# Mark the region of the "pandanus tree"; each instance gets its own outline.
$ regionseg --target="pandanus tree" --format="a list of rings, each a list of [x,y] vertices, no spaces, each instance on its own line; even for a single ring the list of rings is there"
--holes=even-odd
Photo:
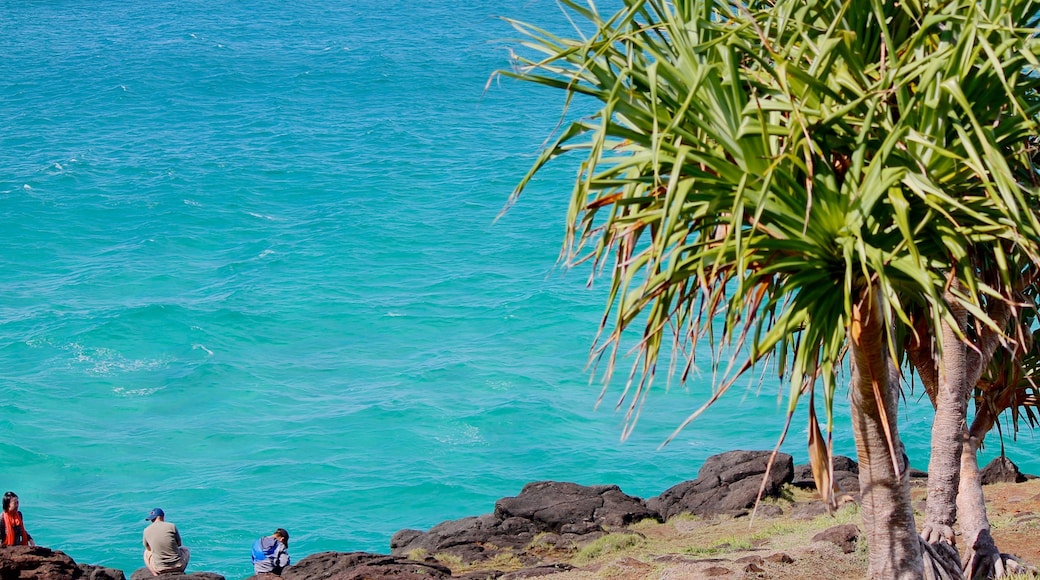
[[[636,340],[631,375],[617,402],[633,423],[662,364],[683,383],[706,357],[713,383],[708,403],[690,415],[692,421],[747,373],[773,365],[789,384],[788,422],[804,396],[810,397],[809,423],[816,429],[815,397],[823,398],[828,432],[835,428],[832,409],[844,360],[849,362],[851,421],[860,467],[863,517],[872,578],[914,578],[937,573],[960,574],[930,561],[951,546],[949,514],[937,507],[926,519],[926,542],[918,535],[910,502],[907,463],[896,420],[905,336],[917,336],[936,372],[937,406],[952,417],[951,445],[938,445],[935,488],[956,489],[962,439],[963,403],[971,386],[964,366],[979,332],[991,332],[996,343],[1012,343],[995,305],[1009,303],[1016,280],[1007,261],[1036,263],[1040,252],[1039,198],[1029,179],[1035,173],[1027,144],[1036,131],[1036,3],[1021,0],[997,1],[776,0],[772,2],[625,0],[616,12],[602,16],[593,5],[560,0],[576,25],[573,36],[561,36],[522,22],[513,23],[524,36],[512,76],[562,90],[597,112],[567,124],[542,152],[515,195],[552,159],[572,152],[583,156],[571,197],[563,259],[572,265],[587,260],[610,277],[606,310],[593,356],[604,359],[607,386],[623,344]],[[995,265],[993,277],[979,269],[981,257]],[[830,438],[814,437],[817,457]]]
[[[977,327],[969,317],[965,317],[965,343],[968,348],[963,352],[965,373],[961,396],[951,397],[949,390],[941,392],[942,382],[939,371],[950,352],[937,353],[936,342],[928,339],[928,329],[919,316],[919,327],[906,343],[907,354],[938,414],[933,429],[933,463],[951,462],[959,450],[959,471],[934,469],[930,482],[924,537],[932,543],[952,543],[952,521],[958,520],[964,545],[964,575],[969,578],[1003,577],[1009,572],[1024,572],[1022,564],[1009,555],[1000,553],[992,538],[984,501],[977,454],[986,436],[1006,410],[1015,433],[1022,421],[1037,427],[1038,420],[1035,410],[1040,392],[1040,344],[1037,340],[1037,315],[1040,310],[1037,284],[1040,274],[1035,264],[1012,261],[1001,269],[983,259],[977,262],[981,275],[995,279],[1000,271],[1008,271],[1015,282],[1005,295],[995,299],[980,295],[990,317],[1004,333]],[[974,419],[968,424],[966,410],[969,393],[975,404]],[[960,481],[943,480],[939,474],[956,475]]]

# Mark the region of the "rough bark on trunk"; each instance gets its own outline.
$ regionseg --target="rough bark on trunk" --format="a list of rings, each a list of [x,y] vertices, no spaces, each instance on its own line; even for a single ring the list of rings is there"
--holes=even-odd
[[[963,341],[968,332],[966,314],[949,293],[947,299],[963,336],[956,336],[953,328],[944,323],[941,327],[943,346],[942,356],[938,356],[926,319],[918,319],[906,351],[936,411],[932,434],[932,446],[929,469],[929,491],[922,537],[927,578],[931,567],[937,576],[977,578],[1002,577],[1014,564],[1001,555],[990,534],[977,462],[976,453],[985,435],[993,425],[993,418],[988,409],[980,408],[970,430],[966,428],[967,398],[989,365],[1003,335],[993,328],[1004,329],[1010,320],[1011,310],[1005,302],[998,300],[989,301],[986,312],[994,326],[978,325],[976,341],[969,350]],[[953,576],[958,555],[953,543],[953,522],[959,522],[964,547],[962,575]],[[953,464],[958,476],[950,476]]]
[[[916,531],[910,497],[908,462],[897,430],[898,372],[892,360],[886,328],[875,292],[867,291],[854,307],[849,333],[852,377],[851,399],[853,428],[860,467],[860,483],[862,494],[862,514],[866,536],[870,550],[868,577],[874,579],[915,579],[923,577],[923,564],[919,537]]]
[[[970,431],[966,431],[966,441],[961,454],[961,478],[957,500],[960,528],[967,548],[970,549],[979,533],[990,528],[982,489],[977,457],[978,450],[986,434],[994,426],[992,415],[983,407],[977,412]]]
[[[934,400],[935,412],[931,433],[931,451],[928,472],[928,491],[925,521],[922,531],[922,539],[931,544],[942,542],[954,546],[954,536],[953,527],[957,512],[956,506],[960,477],[963,442],[965,430],[967,395],[972,385],[967,384],[967,349],[962,337],[967,325],[965,310],[949,292],[946,298],[958,329],[944,321],[941,325],[942,339],[941,357],[938,366],[938,386]],[[953,279],[952,289],[959,289],[959,284]]]

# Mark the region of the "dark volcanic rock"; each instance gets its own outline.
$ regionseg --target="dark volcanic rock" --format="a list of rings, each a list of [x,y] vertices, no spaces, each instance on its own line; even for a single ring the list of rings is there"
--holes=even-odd
[[[125,574],[120,570],[99,566],[84,564],[78,564],[83,574],[80,578],[83,580],[125,580]]]
[[[858,477],[859,471],[857,462],[847,456],[833,456],[834,480],[840,492],[850,494],[859,494],[859,482]],[[803,489],[816,489],[816,485],[812,475],[811,467],[808,463],[795,466],[792,484]]]
[[[647,500],[646,506],[666,519],[683,512],[703,516],[725,514],[738,514],[754,506],[771,453],[767,451],[732,451],[710,457],[705,461],[696,480],[681,483],[667,490],[659,496]],[[792,482],[794,473],[793,457],[779,452],[766,480],[763,497],[776,497],[784,483]]]
[[[981,470],[980,474],[981,484],[986,485],[997,483],[1022,483],[1027,479],[1021,472],[1015,463],[1006,457],[997,457]]]
[[[831,527],[813,536],[812,541],[824,541],[833,543],[839,547],[844,553],[850,553],[855,551],[860,536],[860,532],[857,526],[853,524],[848,524]]]
[[[504,550],[514,551],[522,550],[541,534],[554,534],[553,546],[564,547],[591,540],[604,535],[607,527],[619,527],[648,518],[660,519],[658,514],[648,509],[641,499],[624,494],[617,486],[583,486],[572,483],[547,481],[527,484],[518,496],[498,500],[494,513],[441,523],[424,533],[416,530],[401,530],[390,539],[392,554],[403,556],[419,548],[431,556],[440,553],[451,553],[469,562],[489,559]]]
[[[761,518],[776,518],[781,517],[785,514],[781,507],[775,505],[763,504],[758,507],[755,516]]]
[[[207,572],[198,572],[182,574],[180,573],[170,573],[153,576],[147,568],[143,567],[134,571],[131,575],[130,580],[225,580],[224,576],[215,573]]]
[[[0,578],[35,579],[43,580],[74,579],[79,578],[83,572],[71,558],[62,552],[36,546],[10,546],[0,548]]]
[[[399,557],[361,552],[344,553],[338,552],[324,552],[309,556],[284,570],[281,577],[285,580],[378,580],[382,579],[405,580],[431,580],[451,578],[451,570],[434,562],[421,562]]]
[[[123,571],[97,566],[76,564],[72,558],[62,552],[39,546],[9,546],[0,548],[0,578],[6,579],[33,580],[126,580]]]
[[[491,514],[478,517],[471,517],[444,522],[435,526],[425,533],[415,530],[403,530],[395,534],[391,539],[391,554],[403,556],[417,549],[424,550],[429,556],[448,551],[468,562],[484,560],[494,556],[498,551],[485,549],[485,545],[491,544],[499,548],[519,548],[530,542],[539,532],[534,523],[517,519],[506,522]]]
[[[647,508],[643,500],[623,493],[616,485],[604,486],[583,486],[572,483],[546,481],[527,484],[518,496],[499,500],[496,504],[495,515],[503,519],[518,518],[535,522],[545,531],[566,532],[569,525],[582,530],[582,524],[592,524],[598,526],[620,527],[648,518],[658,519],[658,515]]]

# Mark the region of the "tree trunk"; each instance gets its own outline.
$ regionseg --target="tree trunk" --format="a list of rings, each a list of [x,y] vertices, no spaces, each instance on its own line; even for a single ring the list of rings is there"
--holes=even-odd
[[[868,577],[872,579],[917,579],[923,577],[923,564],[919,537],[915,528],[910,495],[908,463],[897,429],[898,371],[892,360],[890,342],[876,295],[876,289],[870,288],[855,306],[850,324],[850,345],[852,380],[851,396],[852,420],[860,468],[860,483],[862,495],[862,514],[869,550]]]
[[[966,326],[966,310],[947,292],[947,299],[952,314],[959,328],[955,329],[944,321],[941,325],[942,341],[937,390],[934,400],[935,413],[931,434],[931,452],[928,471],[928,490],[926,515],[921,537],[930,544],[942,542],[954,547],[954,536],[953,527],[957,512],[957,500],[966,417],[967,395],[971,386],[967,382],[967,348],[958,332],[965,332]],[[955,278],[952,282],[953,289],[960,288]]]
[[[977,413],[971,429],[967,434],[966,441],[961,454],[961,478],[957,500],[960,528],[967,547],[970,549],[979,533],[990,528],[982,489],[977,457],[977,453],[985,436],[994,424],[992,416],[984,406]]]
[[[981,408],[969,431],[966,426],[968,396],[990,363],[1003,335],[986,325],[977,328],[978,336],[972,348],[967,348],[951,326],[943,322],[940,327],[943,348],[941,358],[936,351],[927,322],[923,317],[914,324],[914,332],[907,344],[907,354],[935,408],[935,420],[932,426],[932,450],[928,473],[928,504],[925,523],[921,531],[921,539],[930,545],[929,550],[940,556],[942,567],[953,573],[953,565],[959,556],[954,545],[954,522],[959,520],[964,547],[964,569],[970,578],[989,570],[1000,576],[1003,572],[1002,560],[990,535],[976,452],[994,422],[987,408]],[[1004,300],[990,300],[986,312],[997,328],[1006,328],[1012,313]],[[967,315],[954,296],[947,293],[946,299],[963,334],[967,334]],[[952,280],[952,288],[960,288],[956,280]],[[926,557],[926,574],[929,563]]]
[[[980,407],[970,429],[965,431],[965,441],[961,456],[961,477],[957,502],[961,532],[965,545],[963,566],[966,578],[1003,578],[1006,574],[1005,562],[991,535],[978,466],[977,453],[985,436],[994,424],[994,419],[987,407]]]

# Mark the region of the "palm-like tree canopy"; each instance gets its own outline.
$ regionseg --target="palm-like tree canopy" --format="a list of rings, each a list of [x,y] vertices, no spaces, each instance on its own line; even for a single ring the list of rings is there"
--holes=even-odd
[[[990,324],[979,297],[1002,299],[1011,283],[1007,260],[1035,262],[1040,255],[1040,208],[1029,141],[1037,132],[1038,3],[1021,0],[886,1],[880,0],[754,2],[631,0],[610,17],[572,0],[560,0],[588,35],[567,39],[516,21],[531,55],[518,57],[518,68],[505,74],[564,90],[599,105],[597,114],[569,125],[542,154],[515,194],[552,158],[575,150],[584,156],[570,203],[565,257],[571,264],[587,259],[604,266],[613,255],[604,339],[596,352],[607,357],[609,377],[626,329],[641,327],[634,392],[624,390],[631,418],[648,390],[662,354],[675,353],[691,370],[699,341],[707,340],[718,381],[712,402],[745,371],[772,356],[791,381],[790,412],[801,395],[820,384],[829,409],[855,303],[868,292],[876,293],[890,326],[908,322],[913,309],[926,312],[933,326],[949,316],[951,279],[954,299],[981,325]],[[980,276],[980,263],[993,264],[997,277]]]

